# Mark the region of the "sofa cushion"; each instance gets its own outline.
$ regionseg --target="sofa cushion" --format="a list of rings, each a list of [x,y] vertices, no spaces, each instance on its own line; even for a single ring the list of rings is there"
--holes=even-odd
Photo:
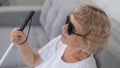
[[[111,53],[108,48],[106,48],[100,52],[96,55],[95,54],[95,58],[97,63],[98,68],[119,68],[120,66],[120,65],[115,58]]]
[[[111,31],[111,36],[110,39],[106,48],[102,50],[102,51],[95,55],[97,61],[98,68],[119,68],[120,67],[120,42],[119,42],[120,41],[120,37],[119,36],[120,35],[120,30],[119,29],[120,27],[117,27],[117,26],[120,26],[120,24],[115,21],[113,19],[111,19],[112,20],[111,22],[112,22],[112,24],[114,23],[114,25],[112,25],[112,31]],[[117,26],[115,26],[116,24],[117,23]]]
[[[37,42],[38,40],[39,46],[38,48],[42,48],[45,44],[49,42],[49,37],[48,39],[49,35],[47,35],[42,27],[38,26],[39,27],[36,27],[34,31],[35,31],[37,41],[36,39]]]

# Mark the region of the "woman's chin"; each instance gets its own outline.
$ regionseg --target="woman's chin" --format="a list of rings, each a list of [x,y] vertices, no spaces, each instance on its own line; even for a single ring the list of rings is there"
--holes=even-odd
[[[65,39],[62,35],[61,40],[64,44],[65,43]]]

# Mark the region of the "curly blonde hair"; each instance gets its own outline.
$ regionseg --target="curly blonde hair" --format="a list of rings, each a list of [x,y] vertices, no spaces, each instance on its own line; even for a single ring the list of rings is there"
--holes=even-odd
[[[90,42],[90,46],[88,50],[90,52],[94,54],[98,52],[104,48],[107,42],[110,35],[110,31],[111,27],[109,19],[105,12],[100,8],[95,5],[94,3],[90,2],[89,3],[87,2],[83,3],[82,3],[74,9],[73,14],[74,17],[79,24],[83,26],[83,29],[81,34],[86,35],[88,34],[88,36],[84,37],[83,38],[84,41],[88,41]]]

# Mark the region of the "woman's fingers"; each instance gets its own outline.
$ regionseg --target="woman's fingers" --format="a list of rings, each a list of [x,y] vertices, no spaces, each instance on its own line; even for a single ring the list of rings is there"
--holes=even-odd
[[[25,39],[26,41],[26,37],[24,32],[20,31],[19,32],[19,28],[16,28],[12,30],[10,34],[10,41],[14,43],[14,44],[18,44],[24,41]]]

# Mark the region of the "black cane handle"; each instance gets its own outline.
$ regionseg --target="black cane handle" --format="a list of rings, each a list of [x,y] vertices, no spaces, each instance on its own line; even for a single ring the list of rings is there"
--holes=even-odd
[[[22,31],[23,31],[26,26],[28,23],[30,19],[31,19],[35,12],[33,11],[31,11],[28,16],[27,16],[25,20],[22,24],[19,30]]]

